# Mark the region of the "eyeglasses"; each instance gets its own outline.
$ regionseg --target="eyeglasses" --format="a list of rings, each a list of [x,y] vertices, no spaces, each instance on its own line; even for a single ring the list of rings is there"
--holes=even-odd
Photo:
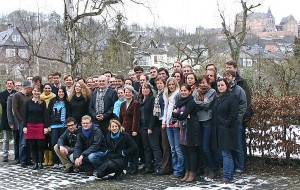
[[[75,125],[76,124],[70,124],[68,125],[67,123],[67,127],[71,127]]]
[[[136,73],[140,74],[144,72],[140,71],[136,71],[135,73]]]

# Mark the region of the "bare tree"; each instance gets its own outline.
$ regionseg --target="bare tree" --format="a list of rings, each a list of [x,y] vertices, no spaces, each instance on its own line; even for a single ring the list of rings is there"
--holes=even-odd
[[[244,44],[245,37],[247,33],[247,20],[249,13],[251,13],[253,9],[261,5],[261,3],[254,5],[253,4],[249,5],[247,4],[247,0],[240,0],[240,1],[242,8],[242,18],[240,21],[237,17],[239,16],[237,13],[236,17],[234,25],[236,27],[238,23],[236,22],[242,22],[241,25],[242,26],[240,31],[231,31],[230,27],[227,25],[225,16],[224,11],[223,12],[220,8],[219,3],[218,4],[218,8],[220,16],[222,20],[222,27],[224,31],[228,45],[230,49],[230,55],[233,61],[238,62],[240,52],[241,48]]]

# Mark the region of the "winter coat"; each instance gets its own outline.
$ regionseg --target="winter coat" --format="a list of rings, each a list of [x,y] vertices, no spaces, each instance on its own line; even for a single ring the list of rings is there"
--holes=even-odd
[[[92,153],[100,151],[105,152],[106,148],[105,142],[103,134],[100,129],[93,124],[92,125],[92,132],[90,136],[88,138],[83,135],[82,130],[78,131],[77,140],[74,149],[73,157],[74,159],[75,160],[81,156],[81,155],[85,158],[89,156]]]
[[[231,92],[234,94],[238,97],[239,105],[238,118],[238,122],[242,122],[243,120],[243,118],[247,108],[247,103],[245,91],[239,86],[235,84],[231,87]]]
[[[65,122],[66,121],[61,121],[61,112],[59,111],[55,111],[53,108],[56,102],[57,102],[57,98],[55,97],[51,99],[49,104],[48,107],[48,113],[50,125],[64,124]],[[64,106],[66,109],[66,114],[65,118],[67,119],[69,115],[69,102],[65,100],[64,102],[65,106]]]
[[[195,90],[194,90],[193,94],[196,105],[197,103],[198,110],[197,114],[199,121],[207,121],[212,118],[212,107],[216,97],[216,92],[214,89],[210,89],[205,93],[204,98],[207,98],[208,100],[207,102],[201,101],[198,100],[199,92],[197,89]]]
[[[7,90],[0,92],[0,101],[2,109],[1,122],[0,128],[3,130],[11,130],[8,123],[7,114],[7,100],[11,93],[15,93],[17,91],[13,90],[10,94]]]
[[[82,96],[77,97],[75,94],[70,101],[69,106],[69,117],[72,117],[76,119],[77,123],[81,123],[81,118],[85,115],[89,115],[89,105],[90,101],[88,98],[87,100]]]
[[[127,109],[126,108],[126,101],[121,104],[120,111],[119,120],[122,125],[127,133],[132,134],[132,132],[139,132],[140,118],[140,105],[138,101],[136,100],[132,100],[129,105]]]
[[[173,92],[171,96],[167,99],[166,95],[165,94],[164,92],[163,96],[165,108],[164,106],[164,112],[162,122],[162,124],[165,124],[167,128],[168,126],[169,128],[170,121],[171,123],[172,114],[176,101],[176,97],[178,96],[179,90],[177,90]]]
[[[238,99],[235,95],[230,92],[226,92],[217,98],[213,106],[213,123],[211,141],[211,146],[213,150],[223,150],[221,149],[230,150],[236,150],[238,141],[237,134],[237,128],[236,121],[238,117],[238,110],[239,108]]]
[[[139,100],[140,108],[140,116],[142,117],[143,114],[144,118],[143,120],[141,117],[140,122],[140,128],[143,127],[143,129],[149,129],[152,124],[152,123],[154,119],[153,113],[154,101],[155,98],[152,95],[147,97],[146,98],[144,102],[141,97]]]
[[[80,127],[73,133],[71,133],[68,129],[66,130],[65,131],[59,138],[57,143],[58,147],[63,146],[68,147],[68,153],[71,154],[74,152],[74,148],[76,143],[78,133],[83,129]]]
[[[18,122],[17,121],[15,117],[14,116],[12,108],[12,100],[15,93],[13,93],[8,97],[7,102],[7,115],[8,123],[9,125],[13,125],[13,130],[19,130]]]
[[[180,128],[180,144],[182,144],[188,146],[199,146],[200,144],[200,126],[199,121],[197,115],[197,106],[194,100],[192,95],[189,95],[189,96],[185,98],[181,97],[176,104],[177,110],[177,112],[173,112],[172,115],[173,117],[178,119],[178,124]]]

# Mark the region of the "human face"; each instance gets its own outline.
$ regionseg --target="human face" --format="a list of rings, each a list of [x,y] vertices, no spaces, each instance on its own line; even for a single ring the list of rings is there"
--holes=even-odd
[[[195,79],[194,75],[190,74],[191,75],[187,75],[187,84],[192,85],[194,85],[196,83],[196,79]]]
[[[113,90],[116,86],[116,81],[115,77],[111,77],[109,81],[111,88],[113,88]]]
[[[94,88],[97,88],[99,85],[99,78],[93,78],[94,86]]]
[[[175,71],[176,69],[179,70],[181,69],[181,65],[178,63],[174,63],[173,68]]]
[[[20,82],[16,82],[15,85],[15,90],[19,92],[21,90],[22,84]]]
[[[103,90],[107,87],[108,83],[107,81],[108,81],[106,77],[103,75],[99,77],[99,85],[98,83],[99,88]]]
[[[175,73],[174,76],[174,77],[178,82],[178,84],[181,80],[181,77],[179,73]]]
[[[67,124],[68,130],[72,133],[74,133],[77,128],[76,129],[76,124],[72,121],[68,123]]]
[[[48,77],[48,82],[51,84],[53,84],[53,77],[54,76],[50,75]]]
[[[50,94],[52,89],[51,86],[47,85],[45,85],[43,91],[44,89],[44,94],[47,95],[49,95]]]
[[[201,86],[199,87],[208,87],[209,85],[208,81],[205,79],[203,79],[201,80],[199,85]]]
[[[235,66],[231,65],[226,64],[225,69],[225,70],[229,70],[238,71],[236,70],[238,69],[233,67]]]
[[[150,93],[151,91],[152,90],[144,86],[142,88],[142,93],[144,97],[147,97]]]
[[[64,82],[67,87],[70,88],[73,84],[73,80],[71,76],[70,76],[66,78]]]
[[[219,81],[218,83],[217,81],[217,86],[219,93],[224,93],[227,89],[226,83],[223,81]]]
[[[125,85],[129,85],[132,86],[132,81],[130,80],[125,80]]]
[[[124,95],[127,100],[131,100],[132,99],[134,95],[132,91],[128,89],[125,89],[124,94]]]
[[[214,65],[210,65],[208,66],[207,66],[206,70],[214,70],[215,72],[215,68]]]
[[[34,86],[38,86],[40,89],[41,83],[38,79],[36,82],[32,81],[32,85]]]
[[[13,81],[7,81],[5,86],[6,86],[7,91],[8,90],[12,90],[14,87]]]
[[[88,130],[91,126],[92,122],[91,124],[91,120],[87,119],[84,119],[81,121],[82,127],[84,130]]]
[[[143,73],[143,71],[139,70],[140,71],[135,71],[135,73],[138,80],[140,77]]]
[[[174,92],[176,88],[175,83],[174,81],[169,81],[168,86],[168,88],[170,92]]]
[[[162,78],[166,80],[167,76],[166,72],[163,70],[159,72],[158,75],[162,77]]]
[[[110,130],[113,134],[117,134],[119,130],[119,126],[114,122],[111,122],[110,129]]]
[[[123,83],[122,79],[116,79],[116,87],[118,87],[118,88],[123,86],[124,85],[124,81]]]
[[[165,86],[165,85],[161,80],[157,80],[159,81],[156,81],[156,85],[158,90],[162,90]]]
[[[61,89],[59,89],[58,92],[58,97],[62,99],[63,97],[64,99],[65,94],[63,90]]]
[[[33,78],[34,77],[27,77],[27,79],[26,77],[27,81],[32,82]]]
[[[141,85],[147,82],[146,78],[147,77],[143,75],[141,76],[140,77],[140,82],[139,80],[140,84]]]
[[[137,77],[134,71],[130,72],[129,73],[129,77],[134,81],[138,80],[137,79]]]
[[[123,98],[124,96],[124,90],[120,89],[117,91],[117,95],[119,99]]]
[[[75,91],[75,93],[81,93],[81,88],[82,90],[80,83],[77,82],[75,85],[74,89]]]
[[[184,86],[182,86],[181,89],[181,96],[184,98],[188,97],[191,93],[191,91],[190,91]]]
[[[35,87],[32,92],[33,92],[33,97],[35,98],[39,98],[41,93],[39,89],[36,87]]]
[[[215,82],[215,72],[212,70],[208,70],[207,69],[206,74],[209,78],[211,83],[212,82]]]
[[[53,76],[53,83],[56,85],[60,84],[60,82],[61,78],[57,75]]]
[[[158,74],[156,69],[151,69],[150,72],[150,77],[152,78],[156,78]]]
[[[190,73],[192,72],[191,69],[192,68],[186,67],[184,68],[183,69],[183,75],[186,76]]]
[[[111,77],[112,77],[110,73],[106,73],[104,74],[108,80],[109,81]]]
[[[89,89],[92,89],[94,87],[94,83],[92,79],[91,78],[87,80],[87,85]]]
[[[235,77],[234,78],[231,74],[227,73],[228,74],[225,74],[224,78],[226,79],[229,84],[231,84],[233,81],[234,83]]]

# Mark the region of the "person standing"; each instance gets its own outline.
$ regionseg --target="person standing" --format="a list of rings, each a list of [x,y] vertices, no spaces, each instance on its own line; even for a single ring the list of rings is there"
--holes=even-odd
[[[213,113],[213,124],[211,142],[211,146],[213,150],[220,150],[222,154],[223,160],[223,172],[222,183],[228,184],[233,178],[234,167],[233,154],[234,150],[237,150],[238,145],[238,140],[236,120],[237,120],[239,107],[238,98],[234,94],[230,92],[230,87],[226,79],[217,79],[217,86],[219,93],[215,102],[212,109]]]
[[[44,151],[45,139],[45,135],[48,131],[48,124],[49,126],[46,107],[46,103],[40,99],[41,90],[38,86],[34,86],[33,89],[33,95],[32,99],[27,101],[25,105],[24,114],[24,126],[23,131],[25,135],[25,138],[28,142],[30,146],[30,149],[33,160],[35,163],[32,169],[34,170],[39,169],[43,169],[43,164],[42,166]]]
[[[19,137],[20,135],[19,144],[19,160],[22,168],[23,167],[27,167],[27,164],[30,164],[30,154],[28,146],[26,142],[23,130],[24,124],[23,126],[24,111],[25,103],[29,100],[31,99],[31,90],[32,92],[31,82],[27,81],[25,81],[22,85],[22,90],[19,92],[15,93],[12,100],[12,107],[14,115],[16,119],[19,130]]]
[[[4,162],[8,162],[9,141],[9,140],[12,135],[12,130],[9,125],[8,123],[7,112],[7,100],[10,95],[16,92],[14,89],[14,81],[10,79],[8,79],[5,84],[6,90],[2,91],[0,94],[0,101],[2,109],[1,122],[1,126],[0,126],[3,132],[3,157],[2,161]]]

